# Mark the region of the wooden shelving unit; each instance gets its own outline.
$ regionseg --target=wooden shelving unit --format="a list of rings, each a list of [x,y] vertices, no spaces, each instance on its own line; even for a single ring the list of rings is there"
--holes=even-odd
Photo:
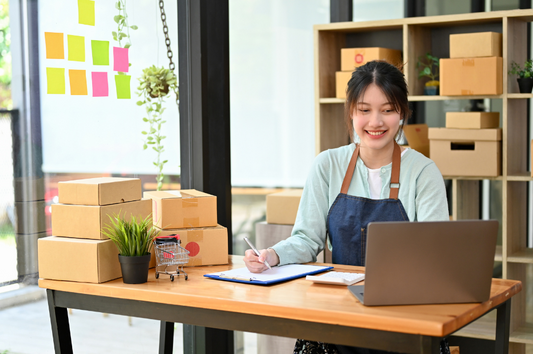
[[[411,101],[441,101],[445,100],[496,99],[502,101],[502,175],[494,178],[478,177],[444,176],[452,181],[453,219],[479,218],[479,184],[484,178],[501,182],[502,218],[502,245],[498,247],[495,261],[502,262],[503,278],[522,280],[524,290],[513,298],[511,323],[510,352],[514,354],[525,354],[525,344],[533,344],[533,323],[526,323],[526,290],[533,279],[526,279],[526,267],[533,262],[533,249],[526,248],[527,232],[527,182],[533,181],[529,171],[527,157],[530,146],[527,129],[527,100],[533,98],[533,94],[519,94],[515,78],[508,78],[507,71],[511,62],[524,62],[527,57],[527,23],[533,22],[533,10],[514,10],[508,11],[411,18],[381,21],[334,23],[314,26],[315,66],[315,123],[316,153],[350,143],[343,121],[344,100],[335,98],[335,72],[340,70],[340,49],[352,47],[382,47],[403,50],[404,71],[409,87]],[[418,57],[429,51],[439,58],[449,58],[449,35],[459,33],[487,32],[498,32],[503,34],[503,94],[495,96],[423,96],[424,82],[417,80],[416,62]],[[477,338],[494,339],[495,319],[488,316],[482,320],[461,330],[458,335]]]

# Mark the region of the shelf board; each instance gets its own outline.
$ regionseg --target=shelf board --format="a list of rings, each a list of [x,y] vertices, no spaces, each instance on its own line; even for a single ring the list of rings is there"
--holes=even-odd
[[[533,177],[531,176],[531,172],[527,171],[529,172],[516,173],[512,175],[508,175],[507,178],[507,180],[512,181],[523,181],[527,182],[529,181],[533,181]]]
[[[503,180],[503,177],[501,176],[494,177],[484,176],[451,176],[443,175],[444,180],[445,179],[452,180],[456,179],[459,180]]]
[[[483,317],[455,333],[454,335],[464,337],[495,340],[495,330],[496,326],[494,318],[489,318]],[[525,324],[514,331],[510,333],[510,343],[516,343],[533,344],[533,324]]]
[[[442,96],[438,95],[434,96],[426,95],[414,95],[408,97],[408,101],[432,101],[455,100],[461,100],[484,99],[499,99],[503,98],[503,95],[494,95],[490,96],[484,95],[460,96]]]
[[[507,261],[509,262],[518,263],[522,263],[533,264],[533,249],[529,248],[528,248],[521,250],[512,254],[507,257]]]
[[[334,98],[320,98],[319,101],[320,104],[344,104],[345,100],[346,99]]]
[[[529,94],[515,93],[508,93],[507,96],[507,98],[512,99],[528,99],[533,98],[533,94]]]

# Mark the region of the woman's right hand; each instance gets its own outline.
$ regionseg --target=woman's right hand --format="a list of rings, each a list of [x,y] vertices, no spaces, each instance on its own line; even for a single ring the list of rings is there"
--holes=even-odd
[[[277,254],[273,249],[269,248],[269,249],[260,250],[260,256],[257,256],[254,251],[250,249],[246,250],[245,254],[244,261],[249,271],[253,273],[261,273],[269,268],[264,264],[265,259],[272,268],[278,264],[279,264],[279,258]]]

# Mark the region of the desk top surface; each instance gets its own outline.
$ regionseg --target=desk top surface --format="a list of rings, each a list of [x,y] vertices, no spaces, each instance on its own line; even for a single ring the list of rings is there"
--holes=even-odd
[[[270,286],[252,285],[205,278],[204,274],[236,268],[244,267],[243,256],[229,256],[229,265],[190,267],[184,269],[189,275],[187,282],[181,275],[172,282],[168,276],[162,275],[156,280],[154,268],[150,270],[148,282],[143,284],[124,284],[121,278],[101,284],[85,283],[40,279],[39,286],[48,289],[93,295],[179,305],[201,308],[338,325],[432,336],[447,336],[505,301],[520,291],[522,287],[521,282],[512,280],[493,279],[490,299],[482,303],[433,305],[365,307],[349,292],[345,286],[317,284],[302,278]],[[336,271],[364,271],[363,267],[333,265]]]

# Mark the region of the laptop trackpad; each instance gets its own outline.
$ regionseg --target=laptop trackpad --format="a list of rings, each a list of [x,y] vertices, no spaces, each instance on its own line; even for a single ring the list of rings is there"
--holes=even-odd
[[[351,285],[353,286],[348,286],[349,291],[362,303],[364,304],[364,285]]]

